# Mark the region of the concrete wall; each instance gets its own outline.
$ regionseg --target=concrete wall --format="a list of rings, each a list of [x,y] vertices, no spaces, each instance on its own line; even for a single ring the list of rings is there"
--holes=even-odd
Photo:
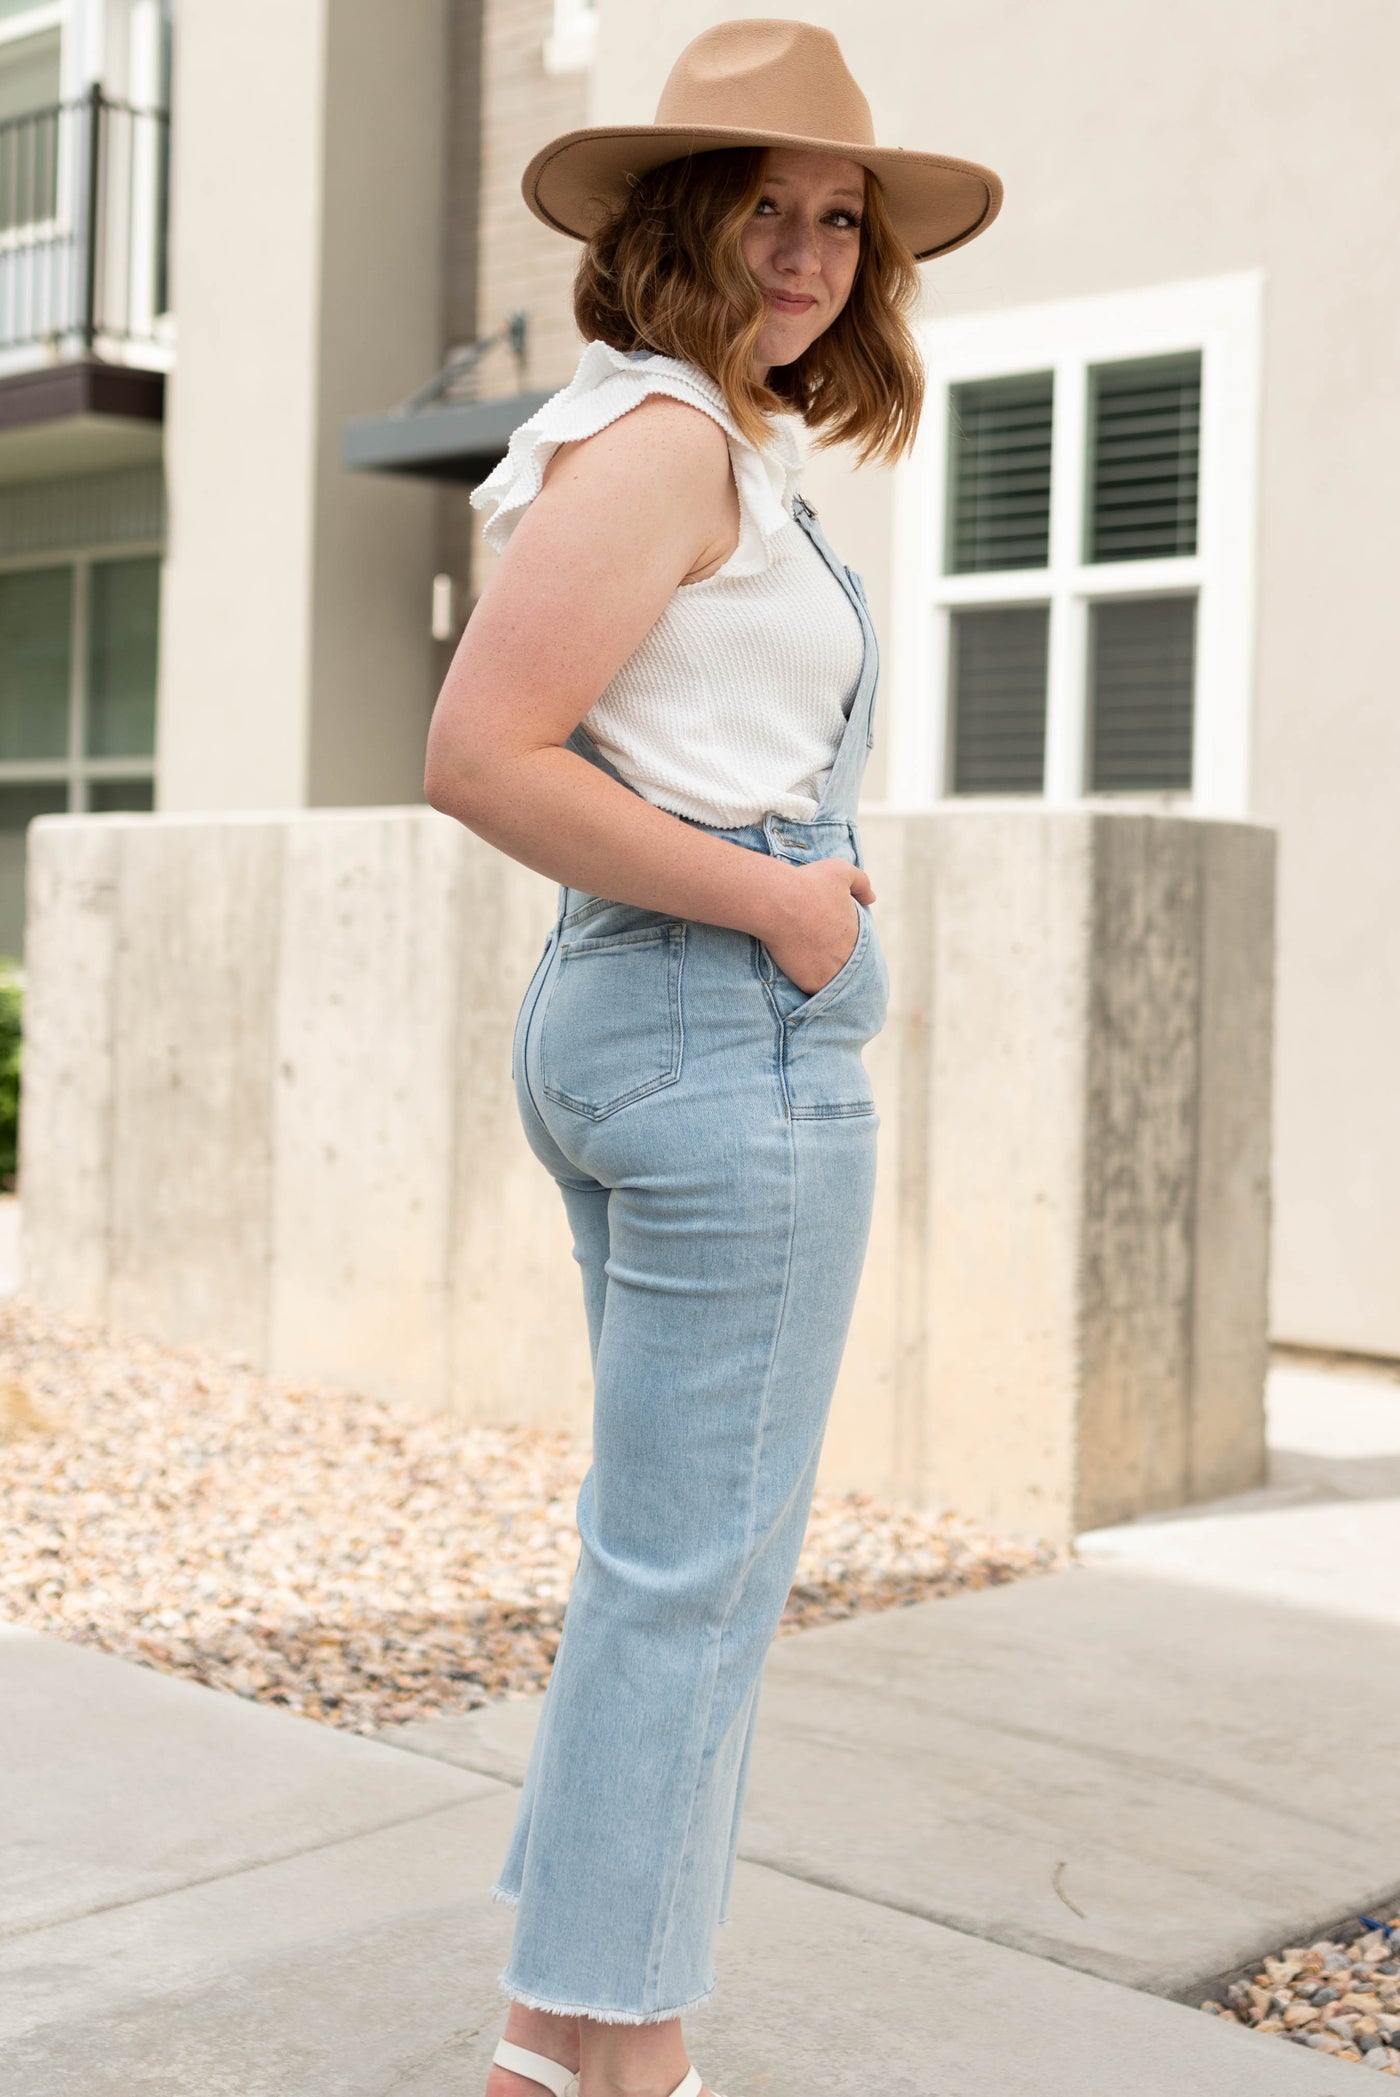
[[[476,1417],[518,1421],[585,1418],[587,1375],[559,1197],[518,1139],[509,1079],[509,1037],[517,1002],[553,914],[555,887],[489,850],[440,813],[426,808],[221,817],[67,818],[30,828],[30,936],[23,1113],[26,1289],[41,1301],[174,1340],[232,1351],[280,1372],[351,1382],[403,1402],[470,1407]]]
[[[237,1353],[280,1374],[346,1383],[475,1419],[587,1425],[590,1393],[581,1299],[557,1191],[524,1144],[509,1075],[514,1018],[554,911],[555,886],[493,851],[437,810],[386,809],[227,818],[44,817],[30,831],[27,1027],[20,1168],[26,1293],[58,1310]],[[1268,1228],[1273,835],[1257,826],[984,804],[915,815],[871,813],[862,828],[893,985],[889,1023],[869,1053],[883,1124],[874,1234],[824,1460],[823,1481],[966,1511],[1013,1533],[1056,1535],[1253,1484],[1261,1478]]]
[[[991,164],[1005,179],[1005,205],[989,234],[922,270],[929,316],[959,315],[1259,268],[1266,278],[1251,814],[1280,830],[1276,1252],[1271,1317],[1276,1337],[1400,1356],[1400,1119],[1392,1070],[1400,1031],[1400,829],[1394,810],[1400,739],[1392,666],[1400,656],[1400,596],[1393,584],[1391,492],[1400,476],[1400,396],[1393,357],[1400,260],[1390,221],[1400,170],[1393,84],[1400,66],[1400,10],[1371,0],[1342,0],[1331,8],[1087,0],[967,8],[951,0],[872,0],[857,13],[833,0],[813,0],[804,17],[832,28],[870,100],[880,141],[964,155]],[[606,0],[590,106],[591,122],[645,120],[678,49],[701,28],[734,12],[730,0]],[[864,570],[883,634],[891,540],[886,478],[870,469],[856,478],[831,454],[807,485],[843,555]],[[871,762],[870,798],[886,793],[881,739]],[[919,701],[887,688],[884,711]]]
[[[182,9],[176,51],[172,242],[180,347],[167,401],[170,540],[162,613],[158,806],[174,810],[420,799],[424,739],[438,680],[428,627],[437,520],[432,489],[412,482],[344,473],[338,460],[342,421],[403,399],[439,366],[447,0],[411,0],[388,9],[373,0],[311,0],[291,10],[273,0],[245,0],[236,8]]]

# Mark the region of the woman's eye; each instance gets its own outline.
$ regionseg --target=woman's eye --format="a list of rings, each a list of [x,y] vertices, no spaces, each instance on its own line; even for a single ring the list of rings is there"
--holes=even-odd
[[[861,216],[842,207],[836,207],[827,217],[843,220],[842,230],[858,230],[863,222]],[[759,199],[755,207],[756,212],[762,212],[765,206],[771,206],[775,211],[778,207],[771,197],[764,196]]]

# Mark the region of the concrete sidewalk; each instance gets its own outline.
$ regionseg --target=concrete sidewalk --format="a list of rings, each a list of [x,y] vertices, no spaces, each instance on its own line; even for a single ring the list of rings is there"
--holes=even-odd
[[[1400,1388],[1276,1371],[1271,1399],[1279,1450],[1270,1487],[1240,1502],[1081,1538],[1087,1563],[1062,1574],[814,1630],[776,1644],[769,1660],[731,1928],[720,1932],[717,1997],[686,2021],[691,2050],[712,2087],[737,2097],[1172,2097],[1184,2089],[1233,2097],[1364,2090],[1359,2067],[1221,2023],[1178,2001],[1221,1970],[1380,1902],[1400,1886],[1400,1792],[1393,1780],[1400,1707],[1400,1597],[1396,1593]],[[1,1633],[0,2097],[301,2097],[474,2097],[504,2010],[496,1989],[512,1917],[485,1894],[505,1846],[538,1699],[363,1740],[29,1633]],[[1269,1567],[1286,1570],[1287,1601],[1269,1591]]]
[[[1314,1925],[1373,1908],[1400,1887],[1400,1785],[1395,1781],[1400,1709],[1400,1635],[1314,1613],[1300,1614],[1105,1565],[821,1628],[777,1645],[768,1664],[740,1855],[795,1877],[1154,1993],[1176,1996]],[[518,1784],[534,1731],[537,1698],[401,1730],[405,1745]]]

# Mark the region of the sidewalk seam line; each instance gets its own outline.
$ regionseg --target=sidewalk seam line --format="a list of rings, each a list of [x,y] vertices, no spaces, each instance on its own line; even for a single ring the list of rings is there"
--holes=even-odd
[[[145,1892],[79,1909],[15,1927],[0,1927],[0,1943],[17,1942],[22,1938],[170,1897],[269,1868],[400,1827],[406,1827],[439,1814],[485,1800],[464,1798],[447,1801],[412,1813],[242,1864],[194,1877],[169,1886],[154,1886]]]

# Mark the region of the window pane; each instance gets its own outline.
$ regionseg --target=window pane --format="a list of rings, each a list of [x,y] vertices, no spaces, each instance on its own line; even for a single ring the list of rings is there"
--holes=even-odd
[[[154,751],[159,583],[159,560],[155,557],[93,563],[90,574],[86,753],[93,757],[147,755]]]
[[[0,120],[56,105],[60,97],[60,31],[56,28],[0,43]]]
[[[1103,601],[1091,606],[1090,633],[1091,741],[1091,791],[1190,789],[1192,781],[1195,609],[1194,596],[1143,600]]]
[[[153,779],[139,779],[96,779],[88,781],[87,794],[89,812],[150,811],[154,808]]]
[[[949,390],[949,465],[948,572],[958,573],[1011,568],[1043,567],[1048,563],[1053,373],[952,386]]]
[[[958,793],[1041,793],[1044,779],[1048,643],[1048,606],[963,610],[952,616],[952,656],[950,686],[953,697],[953,792]]]
[[[55,214],[59,120],[55,112],[60,90],[60,34],[56,30],[0,45],[0,189],[0,230],[8,232],[52,220]]]
[[[1200,352],[1187,355],[1104,365],[1090,372],[1090,423],[1092,435],[1092,494],[1088,507],[1088,560],[1092,562],[1188,555],[1196,551],[1201,377]]]
[[[0,574],[0,760],[66,757],[68,748],[73,570],[66,567]]]
[[[64,780],[0,784],[0,953],[22,958],[24,919],[24,886],[26,827],[33,816],[67,811],[68,791]]]

